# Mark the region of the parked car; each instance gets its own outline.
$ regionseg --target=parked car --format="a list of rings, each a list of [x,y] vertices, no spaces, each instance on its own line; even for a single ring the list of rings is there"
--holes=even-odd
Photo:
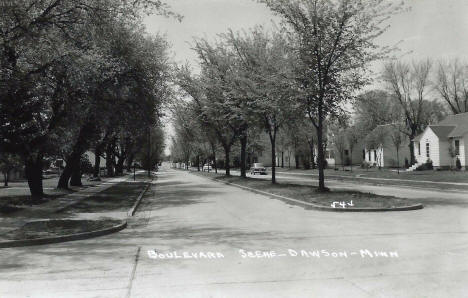
[[[252,167],[250,168],[250,172],[253,176],[254,175],[257,173],[264,175],[266,175],[267,174],[266,169],[263,165],[262,163],[254,163]]]
[[[208,164],[204,165],[202,170],[205,171],[211,171],[212,169],[211,165],[206,165]]]

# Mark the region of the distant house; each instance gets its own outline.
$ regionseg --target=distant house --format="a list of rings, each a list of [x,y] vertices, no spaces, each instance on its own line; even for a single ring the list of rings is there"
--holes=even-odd
[[[424,164],[428,159],[432,161],[434,167],[439,168],[447,168],[455,165],[458,158],[461,165],[465,170],[467,165],[468,145],[468,113],[461,113],[463,114],[450,115],[436,125],[431,125],[427,126],[423,133],[417,136],[414,140],[415,152],[415,156],[418,164]]]
[[[372,131],[371,131],[366,139],[365,147],[362,153],[365,161],[372,166],[385,167],[401,167],[405,165],[405,159],[410,160],[409,139],[402,136],[402,141],[398,151],[398,161],[397,158],[397,151],[393,141],[393,136],[398,133],[398,128],[391,124],[386,125],[379,125]]]
[[[343,152],[343,157],[341,157],[339,150],[337,150],[335,145],[331,146],[335,149],[330,152],[327,149],[326,157],[329,165],[350,165],[350,164],[357,165],[361,164],[364,159],[364,149],[365,145],[363,140],[359,140],[353,147],[352,152],[348,144],[345,145]]]

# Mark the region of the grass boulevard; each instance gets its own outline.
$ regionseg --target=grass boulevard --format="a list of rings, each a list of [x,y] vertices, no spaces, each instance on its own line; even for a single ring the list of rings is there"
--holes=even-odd
[[[338,190],[323,193],[316,191],[317,187],[313,186],[290,183],[279,183],[271,184],[271,182],[262,179],[248,178],[243,178],[236,176],[226,176],[222,174],[217,174],[213,172],[201,172],[193,171],[194,174],[212,178],[221,182],[231,183],[254,189],[259,191],[271,193],[277,195],[282,196],[325,207],[349,209],[360,208],[387,208],[404,207],[415,204],[406,200],[392,196],[385,196],[369,193],[356,191]]]

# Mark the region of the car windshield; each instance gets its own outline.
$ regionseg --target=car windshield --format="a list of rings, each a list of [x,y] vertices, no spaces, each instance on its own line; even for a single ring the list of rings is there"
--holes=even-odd
[[[262,163],[254,163],[254,167],[256,168],[260,168],[264,166],[263,165]]]

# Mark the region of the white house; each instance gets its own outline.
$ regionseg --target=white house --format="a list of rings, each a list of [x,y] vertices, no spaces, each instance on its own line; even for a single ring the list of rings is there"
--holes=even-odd
[[[467,165],[468,145],[468,113],[461,113],[463,114],[450,115],[436,125],[430,125],[419,135],[414,140],[415,152],[415,156],[418,164],[424,164],[429,158],[432,162],[434,167],[441,168],[455,166],[457,158],[459,159],[462,166],[465,170]]]

